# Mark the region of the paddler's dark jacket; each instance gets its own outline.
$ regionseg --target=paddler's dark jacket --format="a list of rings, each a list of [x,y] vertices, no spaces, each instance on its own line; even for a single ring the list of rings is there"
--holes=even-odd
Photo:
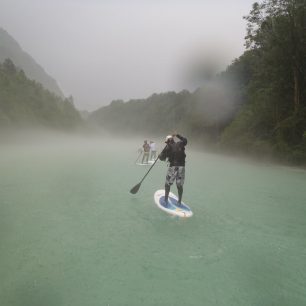
[[[170,167],[175,166],[185,166],[185,160],[186,156],[185,151],[185,147],[187,144],[187,139],[181,136],[181,135],[177,135],[175,136],[181,140],[177,142],[171,142],[167,144],[164,150],[160,153],[159,158],[164,161],[167,157],[170,163]]]

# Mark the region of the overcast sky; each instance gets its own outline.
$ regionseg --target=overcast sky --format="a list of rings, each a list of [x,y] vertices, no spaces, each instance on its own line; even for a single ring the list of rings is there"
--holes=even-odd
[[[146,98],[154,93],[169,91],[179,91],[186,88],[191,90],[198,85],[192,77],[191,68],[200,63],[202,65],[214,63],[216,70],[222,70],[244,51],[244,40],[246,24],[242,17],[250,12],[253,0],[71,0],[0,0],[0,26],[9,32],[19,43],[58,83],[65,95],[73,95],[76,107],[80,109],[94,110],[116,99]]]

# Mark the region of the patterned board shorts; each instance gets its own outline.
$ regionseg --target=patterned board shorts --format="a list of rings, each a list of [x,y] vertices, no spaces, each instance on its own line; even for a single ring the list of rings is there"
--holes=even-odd
[[[166,179],[166,184],[170,186],[172,185],[175,180],[176,180],[176,185],[179,186],[183,186],[185,177],[185,167],[183,166],[171,166],[173,167],[169,167],[167,172]]]

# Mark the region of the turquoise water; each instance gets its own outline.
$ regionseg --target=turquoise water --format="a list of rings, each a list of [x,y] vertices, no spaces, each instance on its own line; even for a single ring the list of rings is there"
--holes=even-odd
[[[137,157],[137,146],[135,142],[113,142],[102,140],[94,140],[2,145],[0,155],[0,306],[21,306],[172,305],[281,305],[288,306],[306,305],[306,190],[306,171],[298,169],[258,163],[188,150],[184,199],[193,209],[194,215],[191,219],[178,219],[170,216],[157,208],[153,200],[155,190],[163,188],[166,164],[159,161],[142,184],[137,194],[131,195],[128,191],[138,183],[148,168],[135,166],[134,162]]]

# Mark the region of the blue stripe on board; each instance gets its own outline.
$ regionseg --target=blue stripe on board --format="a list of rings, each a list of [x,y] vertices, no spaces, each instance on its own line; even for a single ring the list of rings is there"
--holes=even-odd
[[[174,210],[178,208],[179,208],[185,211],[190,211],[190,210],[187,206],[183,205],[185,204],[177,205],[177,200],[172,197],[169,196],[168,201],[168,206],[165,206],[165,197],[163,196],[161,196],[159,200],[159,203],[164,207],[170,210]]]

